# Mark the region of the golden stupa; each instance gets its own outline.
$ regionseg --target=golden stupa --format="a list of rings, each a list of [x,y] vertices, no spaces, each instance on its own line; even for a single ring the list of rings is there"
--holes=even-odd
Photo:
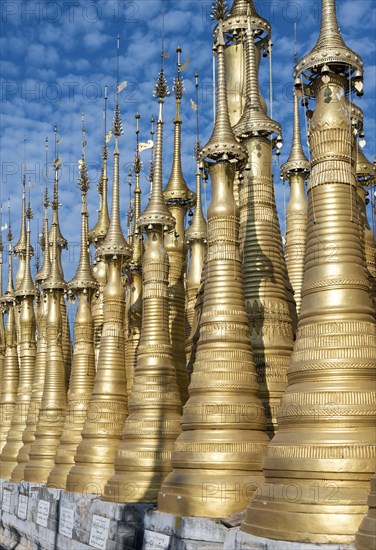
[[[277,539],[317,543],[350,543],[365,513],[369,482],[375,467],[375,409],[376,325],[358,222],[356,167],[356,120],[350,118],[350,111],[346,107],[346,96],[352,89],[362,94],[362,63],[360,57],[346,47],[338,29],[334,0],[323,0],[320,37],[314,49],[297,64],[295,86],[307,96],[316,98],[316,108],[311,117],[309,141],[312,157],[311,176],[308,193],[308,227],[301,309],[295,346],[288,374],[288,385],[279,410],[279,430],[267,449],[264,465],[266,482],[262,493],[253,500],[247,510],[242,529],[251,534]]]
[[[236,140],[231,128],[227,102],[225,72],[223,24],[224,14],[220,6],[212,12],[219,21],[219,30],[215,39],[218,67],[217,105],[215,125],[210,141],[200,150],[200,159],[208,163],[212,184],[212,199],[208,211],[208,245],[206,263],[206,275],[197,349],[189,391],[190,396],[183,410],[181,435],[177,438],[172,459],[173,471],[164,481],[158,499],[158,506],[161,511],[184,515],[223,516],[241,510],[244,506],[244,495],[253,491],[262,480],[262,458],[268,439],[265,432],[266,422],[263,408],[258,396],[259,391],[248,331],[248,320],[245,308],[239,249],[239,212],[233,196],[233,184],[236,171],[242,169],[247,158],[246,150]],[[216,482],[222,480],[221,486]]]
[[[376,330],[376,244],[366,207],[375,186],[375,166],[363,155],[365,116],[352,99],[363,94],[363,62],[359,55],[347,47],[338,28],[335,0],[323,0],[320,36],[311,52],[295,63],[291,149],[278,172],[290,184],[290,198],[286,213],[286,246],[283,250],[277,207],[273,166],[282,146],[282,127],[274,119],[272,95],[267,107],[258,82],[266,58],[272,68],[271,24],[257,13],[255,0],[234,0],[229,11],[226,0],[212,2],[215,101],[214,123],[208,142],[202,148],[199,141],[203,102],[199,101],[199,80],[195,72],[193,115],[183,117],[186,100],[182,72],[187,68],[178,46],[172,101],[169,92],[163,18],[162,62],[154,93],[159,111],[148,142],[141,143],[141,115],[135,113],[135,153],[130,169],[123,174],[120,158],[121,117],[119,96],[128,83],[119,81],[120,38],[117,42],[117,78],[112,129],[107,128],[108,91],[105,87],[98,218],[89,232],[89,170],[86,154],[86,127],[82,115],[82,155],[79,161],[79,186],[81,197],[81,231],[80,254],[72,281],[65,283],[62,252],[68,245],[61,232],[59,216],[59,182],[62,165],[56,124],[53,193],[50,204],[46,169],[43,224],[34,280],[32,276],[31,183],[27,205],[26,176],[22,176],[20,237],[14,248],[9,208],[7,244],[8,282],[3,294],[3,240],[0,232],[0,477],[17,483],[23,480],[93,497],[95,509],[123,509],[107,503],[129,503],[134,510],[144,510],[157,503],[160,513],[221,519],[245,512],[240,535],[279,540],[288,549],[290,542],[356,546],[357,550],[373,550],[376,542],[375,412]],[[185,140],[196,125],[194,194],[184,177]],[[165,105],[175,111],[169,129],[173,133],[172,168],[164,163]],[[150,149],[149,200],[141,201],[142,169],[141,152]],[[299,110],[300,103],[306,111],[309,155],[303,151]],[[72,346],[65,299],[77,299]],[[108,209],[108,172],[114,163],[110,216]],[[121,211],[128,211],[128,237],[123,235]],[[128,172],[129,205],[120,201]],[[206,196],[209,178],[211,197],[205,220]],[[13,284],[13,254],[19,259]],[[70,495],[79,507],[86,499]],[[96,254],[91,262],[90,245]],[[39,267],[39,249],[44,253]]]
[[[120,162],[119,139],[123,132],[119,103],[119,56],[120,40],[118,36],[117,45],[117,88],[115,109],[112,130],[115,140],[111,220],[105,238],[97,247],[97,255],[105,260],[107,268],[107,281],[103,293],[103,323],[97,368],[91,397],[76,454],[74,458],[75,464],[70,471],[67,478],[67,489],[71,491],[103,494],[106,482],[113,473],[116,450],[120,442],[127,411],[127,392],[125,362],[124,328],[125,314],[125,291],[122,281],[123,262],[130,256],[130,248],[125,239],[120,225],[120,187],[119,170]]]

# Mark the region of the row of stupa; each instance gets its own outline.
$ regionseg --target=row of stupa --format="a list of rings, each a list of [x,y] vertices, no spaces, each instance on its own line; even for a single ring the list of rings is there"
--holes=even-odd
[[[0,346],[1,392],[0,464],[2,478],[37,482],[75,492],[100,494],[105,501],[158,503],[158,510],[183,515],[223,517],[247,508],[242,530],[251,534],[279,540],[342,543],[353,542],[356,531],[359,548],[372,548],[375,543],[375,514],[366,507],[375,466],[376,275],[375,238],[366,218],[366,187],[374,184],[374,166],[365,158],[357,143],[363,128],[363,113],[352,101],[353,94],[362,95],[363,64],[361,58],[346,46],[338,29],[335,0],[323,0],[320,36],[313,50],[296,64],[294,88],[294,129],[291,153],[281,172],[291,186],[285,251],[282,244],[272,178],[272,155],[282,147],[281,126],[269,116],[257,82],[260,59],[270,48],[271,25],[256,12],[253,0],[235,0],[229,12],[223,0],[213,3],[217,88],[214,130],[206,146],[197,145],[196,193],[189,190],[182,174],[181,147],[183,83],[178,49],[178,73],[175,82],[174,156],[171,177],[162,190],[163,106],[168,91],[163,64],[154,90],[159,107],[151,173],[151,192],[147,207],[141,214],[138,114],[136,135],[134,219],[131,235],[126,239],[121,229],[119,206],[119,139],[122,133],[118,88],[112,132],[114,144],[111,217],[107,205],[108,144],[104,139],[98,223],[88,231],[87,193],[89,185],[85,155],[85,127],[80,172],[82,211],[80,259],[74,279],[68,284],[64,280],[61,255],[67,244],[59,229],[59,159],[56,155],[51,224],[47,194],[42,238],[43,262],[33,282],[31,274],[30,209],[23,184],[21,236],[15,247],[9,230],[8,286],[1,298]],[[307,110],[310,161],[306,158],[300,140],[299,99]],[[67,292],[77,298],[73,351],[65,302]],[[201,201],[201,183],[211,177],[211,200],[205,221]],[[12,268],[13,251],[20,260],[14,287]],[[228,92],[237,81],[243,84],[238,98]],[[195,206],[192,222],[185,231],[186,212]],[[88,242],[96,247],[96,259],[91,266]],[[376,480],[374,476],[370,501],[375,502]]]

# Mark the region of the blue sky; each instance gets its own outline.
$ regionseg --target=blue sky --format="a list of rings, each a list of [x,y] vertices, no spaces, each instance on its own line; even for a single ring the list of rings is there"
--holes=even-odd
[[[120,81],[127,80],[128,86],[121,96],[121,110],[125,133],[121,140],[122,219],[125,233],[129,193],[127,175],[133,159],[135,143],[134,116],[137,111],[141,114],[141,141],[147,141],[150,136],[150,117],[158,112],[152,94],[160,63],[161,38],[161,0],[26,0],[2,0],[0,4],[1,14],[1,118],[0,122],[2,185],[1,195],[3,203],[11,196],[13,229],[18,239],[20,215],[21,165],[23,161],[23,139],[27,137],[26,154],[28,174],[34,187],[32,198],[35,213],[33,239],[35,244],[37,219],[41,214],[41,188],[44,184],[42,169],[44,165],[44,140],[47,135],[50,141],[49,162],[53,160],[53,125],[57,121],[62,142],[60,148],[63,169],[60,180],[60,215],[62,231],[70,244],[70,251],[63,254],[66,279],[72,278],[76,266],[80,216],[80,194],[77,187],[78,171],[77,162],[81,155],[81,112],[85,111],[87,136],[87,158],[91,182],[89,195],[90,227],[96,222],[98,199],[96,188],[101,160],[103,92],[106,84],[110,87],[109,120],[111,124],[116,74],[116,34],[121,36]],[[176,70],[176,46],[181,45],[183,62],[189,55],[190,63],[184,74],[186,92],[183,101],[183,165],[185,177],[191,188],[195,186],[193,149],[195,138],[195,114],[190,107],[190,99],[195,97],[194,72],[199,71],[201,84],[200,103],[201,144],[208,140],[212,127],[211,69],[212,57],[212,23],[209,15],[212,2],[201,0],[166,0],[166,49],[171,55],[166,61],[166,73],[171,89]],[[282,124],[284,141],[281,158],[281,164],[289,153],[292,127],[292,101],[293,27],[297,22],[298,58],[308,52],[316,41],[319,31],[321,2],[317,0],[255,0],[257,11],[270,21],[273,30],[274,118]],[[375,153],[375,36],[376,2],[372,0],[337,0],[339,24],[346,43],[363,57],[366,69],[364,98],[356,100],[365,113],[366,146],[364,152],[372,160]],[[170,96],[165,106],[164,178],[166,184],[170,172],[173,134],[174,99]],[[284,193],[276,165],[276,193],[282,227],[284,227]],[[263,58],[260,79],[264,97],[268,98],[268,62]],[[145,201],[150,186],[146,178],[149,156],[146,152],[141,182]],[[111,181],[112,165],[110,145],[109,175]],[[207,189],[207,203],[210,199],[210,188]]]

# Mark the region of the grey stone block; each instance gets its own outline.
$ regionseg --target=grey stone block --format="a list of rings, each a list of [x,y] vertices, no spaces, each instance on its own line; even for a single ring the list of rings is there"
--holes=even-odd
[[[74,527],[73,530],[72,536],[73,540],[87,544],[89,543],[90,536],[90,532],[87,530],[82,529]]]
[[[179,527],[181,519],[179,516],[168,514],[154,510],[149,510],[145,515],[144,522],[144,526],[146,530],[153,531],[164,534],[169,535],[173,535]]]
[[[193,517],[182,517],[179,526],[176,530],[176,536],[185,540],[215,542],[219,542],[223,543],[225,539],[228,530],[220,521],[207,518]]]
[[[212,542],[193,540],[184,539],[184,540],[174,537],[173,536],[171,545],[170,550],[223,550],[223,544],[219,542]]]

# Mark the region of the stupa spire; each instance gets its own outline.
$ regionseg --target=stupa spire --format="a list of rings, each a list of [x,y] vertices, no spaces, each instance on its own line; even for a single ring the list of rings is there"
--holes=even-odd
[[[60,239],[61,234],[59,228],[57,211],[58,207],[58,200],[54,190],[54,199],[52,203],[52,208],[53,212],[52,223],[49,235],[50,239],[52,238],[52,242],[50,241],[51,253],[51,268],[48,277],[43,281],[42,285],[46,290],[57,289],[65,290],[66,284],[63,277],[61,263],[60,259],[59,242],[62,243]],[[57,173],[60,165],[60,159],[56,158],[54,163],[55,169],[55,173]]]
[[[217,62],[218,66],[217,71],[218,75],[216,97],[216,112],[214,128],[213,132],[208,142],[202,149],[200,155],[200,159],[207,159],[214,162],[221,159],[226,160],[236,159],[240,162],[244,162],[247,157],[247,154],[243,146],[237,141],[231,127],[227,99],[227,91],[225,71],[224,49],[225,45],[223,33],[223,19],[220,19],[219,22],[215,48],[217,53]],[[216,2],[214,7],[215,13],[223,14],[224,18],[226,12],[222,9],[221,2]]]
[[[21,213],[20,236],[18,242],[14,246],[14,254],[26,253],[26,242],[27,234],[26,236],[27,231],[26,227],[27,223],[26,218],[26,173],[24,173],[22,179],[22,190]]]
[[[196,113],[196,141],[195,146],[196,168],[196,204],[191,223],[185,233],[186,242],[190,250],[190,260],[186,283],[187,302],[186,313],[186,357],[189,362],[192,343],[197,329],[197,318],[195,324],[195,308],[200,285],[206,250],[207,226],[202,207],[201,182],[202,177],[199,158],[200,154],[199,123],[199,76],[196,71],[195,77],[196,101],[193,107]]]
[[[49,241],[51,253],[53,252],[54,226],[56,227],[56,237],[55,237],[58,253],[58,261],[60,265],[61,272],[62,274],[61,262],[60,258],[61,254],[61,249],[67,249],[67,242],[61,232],[59,220],[59,210],[60,206],[59,201],[59,172],[61,165],[61,160],[59,156],[58,151],[61,140],[58,136],[58,128],[56,124],[54,126],[55,156],[54,165],[54,182],[52,204],[52,221],[49,236]],[[50,258],[52,264],[52,255]]]
[[[132,259],[132,269],[136,269],[141,267],[142,241],[138,227],[137,222],[141,212],[141,198],[140,175],[142,164],[141,165],[139,135],[140,131],[139,126],[140,116],[137,112],[135,116],[136,122],[136,150],[133,168],[135,175],[134,202],[133,232],[133,239],[132,248],[133,252]],[[148,143],[149,146],[153,144]]]
[[[338,25],[336,11],[336,0],[322,0],[322,10],[320,34],[317,42],[311,52],[303,57],[296,66],[295,74],[297,79],[297,84],[301,83],[300,77],[305,77],[311,84],[319,74],[325,75],[330,70],[335,73],[339,73],[343,70],[348,82],[348,88],[353,87],[357,95],[363,95],[363,79],[364,65],[360,56],[349,48],[345,43],[340,32]],[[305,88],[305,95],[314,96],[314,92],[313,87],[309,86]]]
[[[30,222],[33,217],[30,198],[30,185],[29,187],[29,199],[28,206],[26,210],[25,215],[27,221],[26,242],[25,267],[23,278],[20,285],[16,291],[16,296],[22,297],[27,296],[35,296],[35,288],[31,273],[31,264],[30,266],[31,253],[30,234],[31,236]]]
[[[175,221],[175,230],[165,234],[165,247],[169,257],[169,287],[171,299],[170,304],[170,328],[173,358],[182,402],[184,404],[188,397],[188,374],[186,366],[185,345],[185,299],[184,276],[186,269],[186,257],[187,249],[184,237],[185,225],[185,218],[187,209],[194,204],[195,196],[189,189],[183,175],[181,161],[181,136],[182,120],[180,111],[184,90],[182,72],[187,65],[187,61],[182,67],[181,58],[182,49],[178,46],[177,51],[177,75],[174,80],[173,92],[175,96],[176,112],[174,120],[174,150],[172,168],[169,181],[164,191],[164,197],[171,214]]]
[[[107,113],[108,91],[107,85],[106,87],[105,85],[103,118],[103,129],[104,135],[103,139],[102,158],[103,161],[100,179],[98,186],[98,190],[100,197],[100,204],[97,223],[93,229],[89,232],[88,237],[91,242],[97,242],[104,239],[108,230],[110,222],[108,210],[108,177],[107,173],[108,151],[108,146],[107,144],[112,134],[107,135]]]
[[[293,131],[292,147],[288,158],[281,168],[281,172],[284,177],[288,177],[289,173],[302,172],[307,175],[310,170],[310,163],[307,159],[302,146],[299,110],[299,100],[297,91],[294,89],[293,96],[294,100]]]
[[[46,182],[44,194],[42,203],[44,210],[44,214],[42,232],[40,242],[43,254],[42,266],[36,275],[35,280],[39,282],[45,280],[48,276],[50,272],[51,263],[50,263],[49,240],[49,231],[48,222],[49,224],[48,213],[50,204],[49,200],[48,191],[48,178],[47,174],[48,166],[48,139],[46,136],[45,143],[46,165]]]
[[[150,197],[148,205],[138,220],[139,227],[146,227],[156,225],[162,226],[165,231],[174,227],[175,221],[166,205],[163,194],[162,172],[163,152],[163,105],[165,100],[170,94],[164,72],[164,52],[163,50],[161,68],[155,86],[154,95],[157,99],[159,106],[159,110],[157,124],[157,135],[154,153],[153,172]]]
[[[281,174],[283,179],[288,179],[290,184],[290,197],[286,212],[286,235],[285,258],[289,280],[293,289],[297,315],[300,313],[301,301],[301,292],[303,281],[304,265],[307,235],[307,224],[308,220],[307,209],[307,199],[305,189],[305,183],[310,171],[310,164],[305,155],[302,147],[300,130],[299,107],[298,93],[294,89],[294,121],[292,147],[288,160],[281,166]]]
[[[8,302],[8,298],[12,301],[14,298],[13,270],[13,247],[12,243],[13,239],[13,234],[11,224],[11,212],[10,197],[8,200],[8,230],[7,234],[8,248],[8,278],[6,290],[3,297]]]
[[[81,212],[81,235],[80,256],[76,274],[68,286],[72,290],[96,288],[97,284],[91,270],[88,246],[88,222],[87,199],[87,194],[90,184],[86,164],[86,132],[84,120],[84,113],[82,113],[82,157],[79,162],[80,175],[79,186],[81,193],[81,199],[82,203]]]
[[[24,275],[25,269],[26,246],[27,234],[26,198],[26,135],[24,138],[24,155],[22,185],[21,217],[20,232],[20,236],[18,241],[14,247],[14,253],[18,258],[19,263],[17,272],[16,274],[15,287],[17,290],[21,283]],[[33,250],[31,247],[31,254],[33,254]]]
[[[132,256],[130,264],[130,273],[131,277],[129,307],[127,313],[127,321],[126,362],[127,391],[129,396],[132,389],[135,369],[137,361],[137,351],[140,339],[141,331],[142,307],[142,276],[141,272],[142,266],[142,255],[143,251],[142,234],[138,227],[137,223],[141,210],[141,199],[140,174],[142,167],[140,151],[153,147],[153,142],[144,143],[140,143],[139,138],[140,130],[139,128],[140,116],[137,112],[135,116],[136,124],[136,147],[133,168],[135,176],[134,201],[133,224]]]
[[[168,182],[164,191],[164,195],[167,205],[176,204],[177,200],[181,206],[190,206],[194,197],[193,193],[189,189],[183,175],[181,159],[181,129],[182,125],[181,108],[181,104],[184,93],[184,82],[181,74],[182,70],[181,57],[182,50],[179,45],[176,51],[177,53],[177,75],[174,81],[173,92],[175,96],[176,113],[174,120],[174,143],[173,160],[171,174]]]
[[[246,58],[246,102],[244,111],[239,121],[233,128],[235,136],[239,139],[243,139],[255,135],[261,135],[270,136],[277,133],[277,140],[281,143],[281,128],[279,124],[273,120],[265,113],[261,100],[259,88],[258,69],[258,62],[256,56],[256,46],[254,42],[258,35],[257,31],[252,29],[252,20],[250,11],[248,8],[247,17],[248,24],[245,36]]]
[[[113,186],[112,193],[112,202],[110,224],[104,241],[98,246],[97,251],[100,256],[112,256],[116,255],[121,257],[128,256],[130,252],[128,243],[126,241],[123,234],[120,221],[120,187],[119,172],[120,164],[119,141],[120,136],[123,135],[123,129],[120,111],[119,100],[119,95],[121,91],[119,80],[120,35],[117,38],[117,81],[116,98],[112,131],[115,139],[114,158]]]
[[[89,232],[88,237],[90,243],[94,243],[96,248],[106,237],[110,223],[108,208],[108,177],[107,173],[108,155],[108,144],[112,136],[112,128],[107,135],[107,114],[108,88],[106,84],[104,94],[103,125],[103,141],[102,156],[103,162],[101,174],[99,182],[97,186],[100,198],[100,202],[97,225]],[[93,294],[91,308],[94,321],[94,335],[96,366],[98,362],[100,343],[103,325],[103,294],[106,283],[107,273],[107,263],[105,258],[96,254],[93,264],[92,272],[98,284],[97,292]]]
[[[196,169],[196,204],[194,213],[192,218],[192,222],[186,230],[185,234],[187,241],[192,242],[192,241],[206,239],[207,233],[207,226],[203,211],[202,203],[201,184],[200,155],[199,119],[199,76],[196,71],[195,76],[196,101],[194,107],[196,114],[196,140],[195,147]]]

